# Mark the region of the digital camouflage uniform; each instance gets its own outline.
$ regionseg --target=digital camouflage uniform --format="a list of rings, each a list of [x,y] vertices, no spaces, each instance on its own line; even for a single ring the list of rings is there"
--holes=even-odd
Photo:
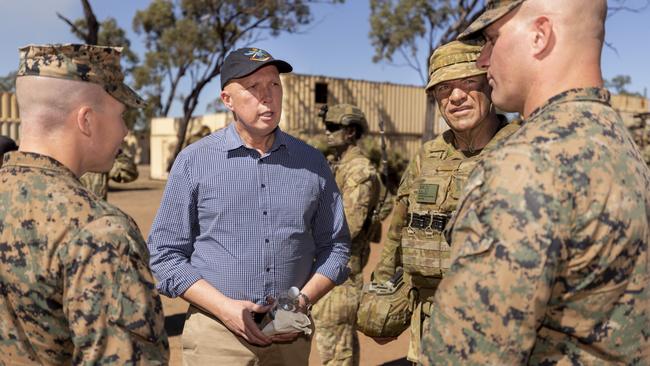
[[[409,347],[408,359],[414,362],[418,362],[419,346],[422,331],[427,328],[429,314],[433,311],[430,305],[430,301],[442,277],[448,271],[450,251],[449,246],[441,232],[451,214],[455,210],[467,177],[487,150],[491,148],[518,128],[516,124],[503,123],[499,131],[486,147],[479,154],[469,155],[453,147],[453,131],[448,130],[433,140],[426,142],[411,161],[404,174],[397,193],[393,215],[380,260],[374,272],[375,281],[382,282],[388,280],[393,274],[396,267],[401,266],[410,279],[411,285],[417,289],[416,301],[411,321],[411,341]]]
[[[86,173],[80,177],[80,181],[83,186],[101,198],[107,200],[108,186],[109,179],[119,183],[128,183],[134,181],[138,178],[139,174],[133,157],[127,153],[127,149],[126,142],[123,142],[121,148],[116,157],[110,172],[106,173],[100,173],[90,172]]]
[[[91,194],[83,188],[72,172],[55,160],[45,156],[31,153],[13,152],[7,154],[0,172],[0,310],[0,359],[10,363],[55,365],[68,363],[70,359],[76,364],[110,364],[121,365],[140,362],[165,363],[168,355],[162,304],[154,286],[154,280],[148,267],[148,252],[144,241],[134,221],[120,210]]]
[[[618,114],[610,107],[608,91],[600,88],[568,89],[551,98],[527,117],[521,128],[498,149],[489,153],[471,175],[456,215],[448,227],[447,235],[452,245],[452,266],[435,295],[430,331],[422,341],[424,365],[515,365],[650,365],[650,268],[649,257],[650,231],[650,173]],[[501,1],[478,19],[480,26],[469,26],[474,32],[507,14],[513,1]]]
[[[423,339],[424,364],[501,365],[527,364],[534,365],[566,364],[581,365],[650,365],[650,270],[648,247],[650,240],[650,174],[619,116],[610,106],[608,91],[594,88],[570,90],[554,97],[530,115],[520,130],[482,160],[470,177],[458,212],[451,224],[452,267],[436,293],[429,334]]]
[[[626,126],[629,130],[633,138],[639,149],[642,153],[644,160],[649,167],[650,165],[650,127],[648,124],[647,119],[650,118],[650,114],[642,114],[644,115],[639,115],[634,119],[632,124]]]
[[[379,176],[372,162],[364,155],[359,147],[351,144],[333,166],[333,171],[337,185],[342,195],[345,214],[352,240],[349,264],[350,271],[349,278],[341,285],[337,286],[317,302],[313,308],[313,316],[316,326],[315,336],[321,360],[324,365],[359,365],[359,345],[356,330],[356,317],[363,281],[362,270],[368,260],[370,248],[369,220],[379,199]],[[331,108],[328,118],[333,118],[338,121],[343,116],[337,112],[339,106],[343,108],[348,105],[338,105]]]
[[[508,124],[504,117],[498,117],[502,120],[498,132],[482,150],[473,153],[461,151],[454,146],[455,137],[452,130],[448,130],[433,140],[426,142],[410,162],[402,178],[397,194],[391,223],[380,259],[374,272],[374,279],[378,282],[386,281],[393,275],[397,267],[402,267],[413,289],[414,299],[411,321],[408,359],[414,362],[419,360],[421,334],[426,331],[430,314],[435,311],[430,302],[441,279],[449,269],[450,259],[450,247],[441,233],[456,207],[469,173],[486,153],[518,128],[518,124]],[[439,83],[484,74],[485,70],[477,69],[475,62],[481,51],[481,42],[462,42],[454,41],[438,48],[431,56],[430,80],[426,89],[432,88]]]
[[[0,169],[0,364],[85,365],[108,365],[167,364],[169,353],[162,306],[148,265],[148,253],[145,242],[133,220],[123,212],[92,194],[82,186],[72,171],[50,157],[34,153],[13,152],[4,156],[4,163]],[[28,46],[21,49],[21,65],[18,76],[33,75],[77,80],[80,74],[112,91],[127,87],[122,84],[118,49],[80,45],[57,45],[53,46]],[[114,97],[124,103],[137,105],[133,95],[117,92]],[[112,66],[111,76],[102,75]]]

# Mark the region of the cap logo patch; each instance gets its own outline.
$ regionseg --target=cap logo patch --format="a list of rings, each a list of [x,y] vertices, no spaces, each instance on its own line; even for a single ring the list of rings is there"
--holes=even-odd
[[[251,56],[248,58],[252,61],[263,62],[268,60],[271,59],[271,55],[269,54],[265,51],[261,49],[255,48],[251,48],[250,50],[243,54],[246,56]]]

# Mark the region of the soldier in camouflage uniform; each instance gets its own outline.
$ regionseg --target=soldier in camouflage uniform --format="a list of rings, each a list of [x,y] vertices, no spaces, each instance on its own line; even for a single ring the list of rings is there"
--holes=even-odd
[[[636,115],[633,124],[628,127],[633,138],[642,153],[644,160],[649,167],[650,165],[650,129],[647,122],[647,119],[650,118],[650,113],[641,113],[643,114]]]
[[[109,172],[98,173],[94,172],[90,172],[86,173],[80,177],[80,181],[85,188],[89,190],[102,199],[107,200],[108,186],[109,179],[119,183],[128,183],[136,180],[139,175],[134,159],[128,152],[127,146],[125,141],[123,141],[121,147]]]
[[[212,132],[208,126],[204,125],[202,125],[199,130],[191,135],[186,141],[185,146],[187,146],[193,143],[198,141],[204,137],[205,137],[211,134]]]
[[[427,365],[650,365],[650,173],[618,114],[609,104],[610,95],[602,86],[600,62],[607,5],[605,0],[495,1],[461,37],[482,31],[487,41],[477,65],[488,69],[494,104],[506,111],[519,111],[523,118],[522,127],[478,164],[468,181],[456,215],[449,224],[453,263],[435,295],[430,331],[423,340],[423,362]]]
[[[356,330],[356,315],[363,283],[362,270],[368,260],[371,223],[373,212],[379,199],[380,183],[378,174],[374,166],[357,145],[357,142],[369,128],[363,112],[355,106],[347,104],[341,104],[330,107],[324,119],[328,145],[334,153],[332,168],[337,185],[342,195],[345,213],[352,239],[350,258],[348,265],[350,269],[349,277],[343,284],[336,287],[321,299],[313,308],[313,315],[317,330],[315,336],[322,363],[326,365],[359,365],[359,345]]]
[[[374,280],[380,283],[389,279],[398,267],[403,267],[406,279],[414,289],[412,293],[414,300],[411,322],[411,339],[408,354],[409,361],[418,362],[421,336],[428,326],[429,315],[436,310],[431,306],[431,300],[441,279],[449,269],[450,247],[441,233],[455,208],[468,175],[488,150],[511,134],[518,126],[514,124],[508,124],[505,118],[496,114],[489,98],[490,90],[484,71],[476,67],[475,62],[481,51],[481,42],[464,42],[454,41],[438,48],[432,55],[430,61],[430,77],[426,90],[433,95],[445,120],[451,128],[433,140],[426,142],[412,160],[402,178],[396,198],[392,221],[380,260],[374,272]],[[382,344],[387,339],[378,339]]]
[[[20,150],[5,155],[0,177],[0,364],[85,365],[167,364],[169,353],[162,306],[148,264],[148,250],[135,222],[127,215],[83,188],[77,177],[87,170],[109,170],[126,130],[122,116],[125,106],[142,107],[143,101],[122,82],[119,49],[84,45],[30,45],[20,49],[20,62],[16,89],[22,119]]]
[[[10,151],[14,151],[18,148],[14,140],[6,136],[4,136],[0,135],[0,168],[2,165],[2,159],[4,154],[10,152]]]

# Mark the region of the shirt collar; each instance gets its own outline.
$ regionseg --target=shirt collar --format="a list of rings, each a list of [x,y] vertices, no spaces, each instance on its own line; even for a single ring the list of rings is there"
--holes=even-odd
[[[77,178],[71,170],[55,159],[45,155],[29,152],[14,151],[6,154],[4,156],[2,168],[14,166],[17,167],[26,167],[30,168],[50,170],[62,175],[66,175],[76,180]]]
[[[225,133],[225,140],[222,147],[224,151],[229,151],[237,149],[241,147],[246,147],[244,143],[236,129],[235,124],[237,122],[232,122],[227,126]],[[288,147],[286,135],[278,126],[273,132],[275,136],[273,144],[269,150],[269,153],[274,151],[278,149],[282,146]]]
[[[541,115],[546,109],[554,105],[567,102],[588,101],[599,102],[605,104],[610,104],[610,92],[603,88],[594,87],[592,88],[576,88],[567,90],[552,97],[544,104],[533,111],[528,118],[523,121],[524,124],[535,119]]]

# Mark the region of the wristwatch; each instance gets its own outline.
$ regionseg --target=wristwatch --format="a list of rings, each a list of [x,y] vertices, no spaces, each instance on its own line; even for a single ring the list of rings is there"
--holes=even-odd
[[[310,298],[305,294],[306,293],[300,292],[298,296],[298,297],[303,299],[304,303],[304,305],[303,305],[306,310],[307,315],[310,315],[312,307],[312,304]]]

